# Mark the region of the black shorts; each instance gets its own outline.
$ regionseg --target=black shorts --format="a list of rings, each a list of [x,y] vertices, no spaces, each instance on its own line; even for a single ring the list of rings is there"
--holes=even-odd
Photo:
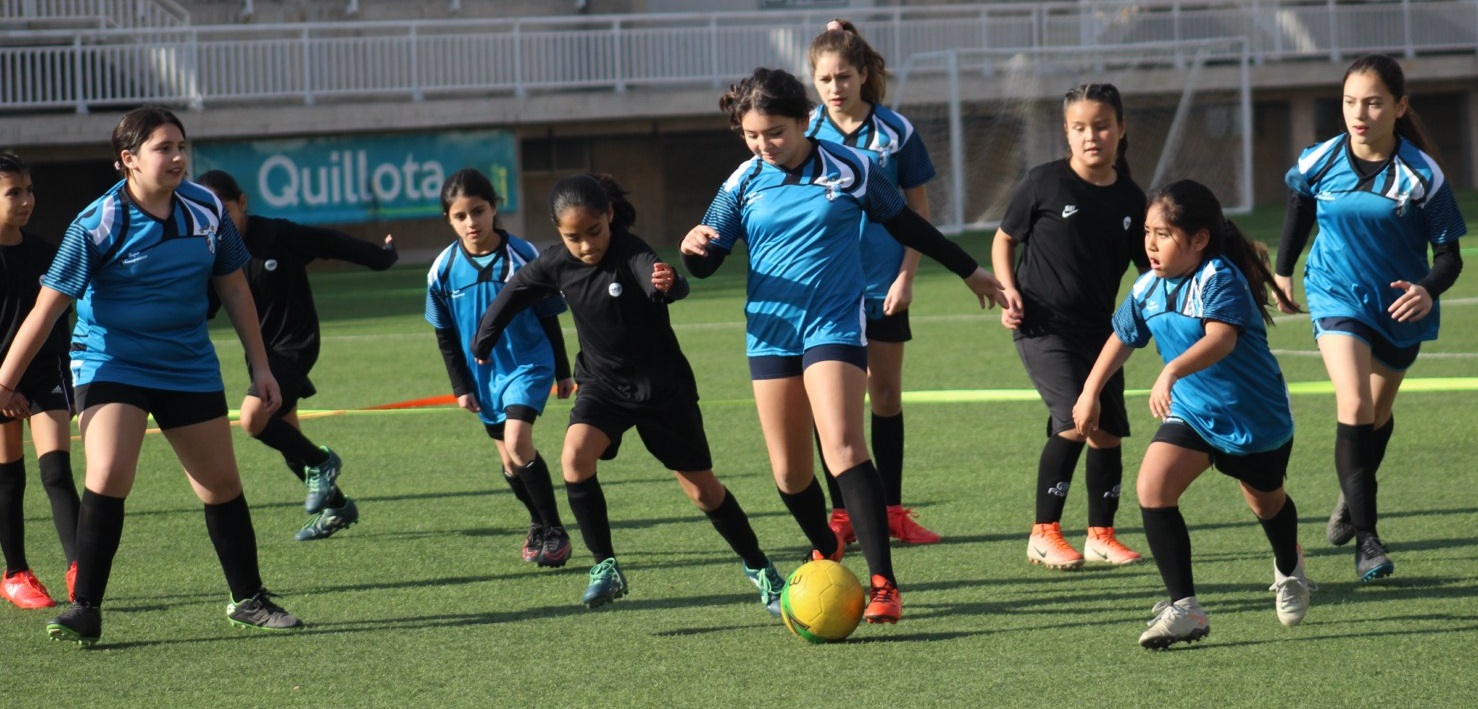
[[[1072,412],[1106,339],[1083,335],[1070,335],[1058,333],[1044,333],[1036,335],[1015,337],[1015,345],[1029,377],[1050,411],[1046,434],[1050,437],[1075,428]],[[1099,397],[1100,409],[1099,430],[1120,438],[1130,436],[1130,426],[1124,399],[1124,378],[1122,369],[1113,374],[1105,384]]]
[[[909,342],[912,338],[908,309],[904,311],[876,319],[868,318],[866,322],[865,336],[870,341],[897,343]]]
[[[50,411],[66,411],[73,414],[74,393],[67,358],[39,355],[32,362],[24,373],[15,388],[16,392],[25,396],[29,404],[29,413],[34,415]],[[0,414],[0,424],[9,423],[12,419]]]
[[[506,422],[510,419],[533,423],[539,415],[539,411],[529,406],[516,404],[507,407],[504,412],[505,421],[494,424],[483,424],[489,437],[498,441],[503,441]]]
[[[866,372],[867,366],[867,349],[862,346],[833,344],[812,347],[799,356],[770,355],[749,357],[751,380],[780,379],[801,376],[806,368],[820,361],[839,361],[852,364]]]
[[[648,451],[668,469],[680,472],[699,472],[711,470],[713,466],[700,409],[696,401],[660,409],[629,406],[592,393],[588,387],[581,387],[570,414],[570,425],[583,424],[599,429],[612,441],[599,458],[610,461],[617,456],[624,432],[635,426]]]
[[[187,426],[223,417],[229,413],[224,391],[204,392],[187,392],[150,388],[114,382],[95,381],[76,388],[77,409],[82,412],[91,407],[114,403],[130,405],[143,410],[152,416],[160,429],[165,430]]]
[[[1255,453],[1240,455],[1232,454],[1217,450],[1188,424],[1179,418],[1172,417],[1165,420],[1152,438],[1151,442],[1162,442],[1207,454],[1218,471],[1262,492],[1272,492],[1283,487],[1293,444],[1292,439],[1276,449]]]
[[[1388,368],[1394,371],[1404,371],[1410,368],[1417,358],[1421,347],[1420,343],[1402,348],[1396,346],[1378,332],[1364,323],[1352,318],[1335,317],[1316,319],[1313,323],[1315,341],[1325,334],[1336,333],[1357,338],[1370,346],[1372,357]]]
[[[316,389],[309,377],[307,371],[298,365],[296,361],[269,353],[268,358],[269,367],[278,383],[281,397],[281,403],[273,417],[284,415],[295,410],[300,399],[309,398],[317,394]],[[260,393],[252,381],[246,392],[248,396],[260,398]],[[250,376],[251,369],[248,364],[247,371]]]

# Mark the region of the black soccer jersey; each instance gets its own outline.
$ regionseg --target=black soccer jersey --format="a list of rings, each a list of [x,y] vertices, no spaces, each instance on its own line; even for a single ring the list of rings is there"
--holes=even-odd
[[[3,299],[0,303],[0,358],[6,355],[20,326],[35,304],[40,288],[41,276],[46,273],[57,251],[56,247],[43,241],[37,236],[23,232],[21,243],[13,245],[0,245],[0,286],[3,290]],[[66,317],[58,318],[37,356],[66,356],[69,348],[70,329]]]
[[[1023,246],[1015,274],[1024,307],[1024,319],[1015,336],[1020,337],[1046,332],[1077,333],[1107,337],[1121,279],[1131,261],[1141,268],[1149,267],[1144,248],[1145,193],[1130,178],[1121,175],[1112,186],[1100,187],[1079,178],[1066,158],[1034,167],[1017,186],[999,228]]]
[[[573,375],[581,389],[581,396],[598,395],[624,405],[658,408],[698,400],[695,378],[671,327],[667,305],[688,295],[688,283],[680,275],[666,295],[652,287],[651,276],[658,257],[641,238],[626,232],[612,229],[610,245],[601,262],[592,266],[581,262],[560,245],[546,249],[539,257],[516,272],[482,317],[472,349],[479,358],[485,358],[514,315],[555,292],[562,292],[575,322],[580,348]]]
[[[306,373],[316,362],[320,346],[319,322],[306,267],[314,259],[337,259],[365,266],[377,271],[389,269],[398,259],[397,251],[337,231],[302,225],[286,220],[249,215],[244,240],[251,257],[245,272],[258,314],[266,348],[270,353],[293,361]]]

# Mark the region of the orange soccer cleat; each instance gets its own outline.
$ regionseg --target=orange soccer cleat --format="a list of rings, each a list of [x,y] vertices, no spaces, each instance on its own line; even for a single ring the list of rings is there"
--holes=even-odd
[[[1084,549],[1084,556],[1090,561],[1119,565],[1132,564],[1141,561],[1142,556],[1121,543],[1116,537],[1113,527],[1089,527]]]
[[[894,583],[879,575],[874,574],[871,578],[871,587],[869,593],[870,600],[864,612],[864,618],[869,624],[897,623],[901,616],[901,597],[899,591]]]
[[[917,523],[914,519],[916,513],[913,509],[904,507],[900,505],[892,505],[887,508],[887,517],[890,536],[908,544],[933,544],[941,541],[941,536]]]
[[[1027,557],[1031,563],[1041,564],[1051,569],[1071,570],[1080,568],[1084,562],[1084,557],[1063,538],[1059,521],[1048,524],[1034,524],[1029,540]]]
[[[30,569],[3,576],[3,582],[0,582],[0,595],[18,607],[24,609],[52,608],[55,604],[46,589]]]

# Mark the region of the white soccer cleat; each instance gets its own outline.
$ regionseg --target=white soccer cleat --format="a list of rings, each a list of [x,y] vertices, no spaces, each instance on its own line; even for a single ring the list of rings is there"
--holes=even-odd
[[[1193,596],[1173,602],[1161,601],[1154,606],[1155,618],[1148,623],[1149,628],[1140,636],[1139,644],[1146,649],[1165,649],[1177,642],[1190,643],[1208,636],[1210,632],[1208,617],[1201,608],[1196,598]]]
[[[1306,577],[1301,547],[1299,553],[1299,561],[1293,573],[1286,576],[1280,572],[1274,563],[1274,582],[1268,589],[1276,593],[1275,607],[1280,623],[1289,627],[1297,625],[1303,620],[1308,610],[1311,591],[1317,590],[1317,585]]]

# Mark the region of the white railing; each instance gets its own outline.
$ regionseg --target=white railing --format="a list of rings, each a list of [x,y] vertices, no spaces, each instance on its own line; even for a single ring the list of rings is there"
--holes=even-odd
[[[82,27],[115,28],[177,28],[189,25],[189,12],[173,0],[0,0],[0,28],[19,23],[70,24]]]
[[[808,43],[836,10],[831,11],[636,15],[211,26],[149,30],[115,29],[0,32],[0,112],[127,105],[146,101],[197,106],[353,97],[408,98],[579,89],[627,90],[635,87],[724,86],[762,64],[804,71]],[[913,54],[944,49],[1114,47],[1247,36],[1253,63],[1311,57],[1335,61],[1358,53],[1383,52],[1412,56],[1425,53],[1471,52],[1478,48],[1478,0],[1393,0],[1339,4],[1333,0],[1217,2],[1101,0],[858,10],[849,14],[872,44],[897,65]]]

